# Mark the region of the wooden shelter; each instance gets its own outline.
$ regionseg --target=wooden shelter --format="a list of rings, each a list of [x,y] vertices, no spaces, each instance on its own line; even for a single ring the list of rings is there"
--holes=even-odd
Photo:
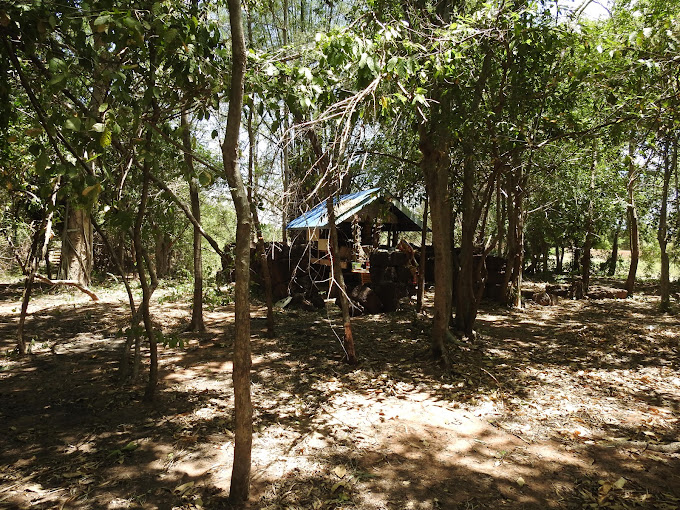
[[[354,269],[360,264],[364,266],[371,252],[380,248],[382,232],[387,232],[387,248],[396,248],[401,232],[422,231],[422,223],[411,211],[398,200],[378,188],[373,188],[341,196],[335,199],[335,214],[340,246],[340,257],[343,262],[343,267],[348,268],[350,263],[355,263]],[[326,202],[324,201],[291,222],[286,227],[295,243],[310,243],[317,256],[313,262],[328,265],[330,261],[328,256],[328,241],[330,229]]]

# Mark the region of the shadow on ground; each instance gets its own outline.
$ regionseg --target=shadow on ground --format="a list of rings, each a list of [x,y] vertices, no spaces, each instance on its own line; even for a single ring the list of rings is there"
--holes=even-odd
[[[340,344],[330,328],[339,322],[317,313],[281,310],[278,315],[279,337],[265,340],[260,315],[253,320],[253,375],[254,425],[253,494],[249,507],[275,509],[301,508],[581,508],[587,505],[674,508],[680,495],[678,454],[662,454],[609,444],[612,438],[678,441],[680,393],[678,327],[671,317],[656,313],[653,300],[634,301],[568,302],[547,309],[531,306],[519,313],[487,305],[480,317],[480,341],[449,346],[456,364],[450,374],[429,357],[429,320],[409,310],[354,319],[361,365],[354,367],[343,365]],[[120,388],[116,371],[122,341],[115,335],[126,323],[125,301],[81,302],[41,306],[40,294],[28,323],[35,354],[21,359],[11,353],[20,290],[12,286],[0,288],[3,315],[0,330],[0,419],[6,432],[0,439],[0,506],[10,508],[226,508],[233,450],[231,366],[232,312],[228,307],[207,315],[209,330],[204,336],[181,333],[189,312],[186,304],[159,306],[153,311],[159,327],[186,340],[184,349],[161,349],[161,389],[155,405],[142,403],[143,383]]]

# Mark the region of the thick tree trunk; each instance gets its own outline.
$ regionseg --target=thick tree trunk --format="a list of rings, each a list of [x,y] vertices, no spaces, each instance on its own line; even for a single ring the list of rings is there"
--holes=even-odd
[[[416,311],[419,313],[422,311],[425,291],[425,275],[427,260],[426,247],[427,235],[428,201],[427,194],[425,199],[422,224],[424,225],[421,234],[421,246],[418,273],[418,290],[416,307]]]
[[[90,219],[90,211],[84,208],[71,207],[67,208],[66,222],[62,239],[61,268],[59,274],[60,279],[76,281],[87,288],[90,284],[93,265],[93,230]]]
[[[677,165],[677,139],[673,142],[672,155],[669,154],[671,141],[667,141],[664,160],[664,174],[659,225],[657,235],[661,254],[660,297],[660,309],[665,312],[670,311],[670,267],[669,256],[667,250],[667,246],[669,238],[668,233],[667,219],[668,213],[668,199],[671,176]]]
[[[238,158],[238,146],[243,100],[243,92],[246,63],[246,52],[242,21],[240,0],[228,0],[232,44],[232,73],[226,131],[222,146],[222,153],[225,175],[229,184],[237,216],[237,225],[235,255],[235,329],[233,367],[234,405],[234,458],[229,499],[235,503],[245,502],[249,498],[252,446],[252,420],[251,379],[250,375],[252,363],[250,337],[250,298],[249,293],[250,265],[251,214],[246,190],[239,171]]]
[[[195,225],[193,225],[193,271],[194,281],[192,305],[192,318],[188,331],[201,332],[205,331],[205,326],[203,318],[203,275],[201,243],[202,237],[200,229]],[[189,185],[189,190],[192,215],[200,225],[201,217],[200,202],[198,180],[196,176],[192,154],[192,148],[190,126],[187,113],[184,108],[181,115],[182,139],[184,151],[184,158],[186,169],[186,174]]]
[[[431,349],[434,357],[443,359],[445,365],[449,367],[450,363],[445,345],[449,330],[452,305],[453,258],[451,237],[452,227],[452,205],[450,199],[450,188],[448,180],[448,161],[446,157],[447,151],[437,146],[435,138],[424,126],[419,129],[419,146],[422,153],[421,169],[424,176],[429,200],[430,214],[432,226],[432,241],[435,259],[434,268],[435,285],[434,304],[434,314],[431,343]]]
[[[627,214],[628,222],[631,258],[629,271],[625,286],[629,296],[633,295],[635,287],[637,269],[639,261],[640,251],[640,242],[638,216],[635,199],[636,186],[638,175],[634,161],[635,149],[634,139],[630,137],[629,146],[628,158],[629,156],[627,189],[628,199]]]

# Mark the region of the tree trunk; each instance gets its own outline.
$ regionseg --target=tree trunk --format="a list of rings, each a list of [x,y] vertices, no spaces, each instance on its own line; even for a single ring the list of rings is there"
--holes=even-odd
[[[53,213],[56,203],[56,197],[61,181],[60,177],[55,182],[51,197],[51,207],[46,211],[46,215],[36,233],[29,252],[29,260],[27,264],[29,271],[26,277],[17,334],[18,340],[18,350],[21,355],[25,355],[27,351],[24,333],[25,322],[26,318],[33,285],[40,259],[45,258],[52,233],[52,227]],[[42,230],[44,229],[44,235],[41,250],[37,250]]]
[[[588,207],[588,217],[586,227],[586,236],[583,250],[582,261],[582,274],[583,292],[586,296],[589,291],[589,286],[591,267],[591,250],[593,242],[594,232],[593,233],[594,223],[594,204],[595,182],[595,177],[596,157],[594,153],[591,165],[590,193]]]
[[[575,272],[580,272],[581,250],[581,248],[577,246],[573,246],[572,249],[572,271]]]
[[[630,266],[628,275],[625,286],[629,296],[633,295],[635,287],[637,269],[639,261],[640,251],[640,244],[638,216],[635,200],[635,194],[638,175],[634,161],[635,149],[634,140],[632,136],[629,142],[628,163],[628,179],[627,186],[628,202],[627,211],[631,257]]]
[[[137,271],[142,291],[141,315],[147,337],[149,341],[150,353],[149,379],[146,388],[144,398],[147,402],[154,401],[157,384],[158,376],[157,342],[151,319],[149,307],[151,293],[144,262],[144,256],[141,238],[141,231],[146,209],[148,199],[149,177],[149,157],[144,160],[144,171],[142,187],[142,193],[133,231],[133,243],[135,251]],[[151,145],[152,133],[149,131],[147,135],[147,146]]]
[[[308,129],[307,135],[315,155],[320,163],[321,174],[324,181],[324,192],[326,196],[326,206],[330,233],[329,238],[332,274],[331,289],[335,284],[338,288],[344,327],[344,338],[343,345],[346,361],[350,364],[357,364],[357,359],[354,344],[349,307],[349,301],[342,271],[341,262],[338,256],[339,250],[337,228],[335,224],[335,215],[333,201],[334,194],[330,184],[331,177],[330,172],[330,163],[328,155],[322,148],[316,133],[313,129]]]
[[[36,272],[39,259],[38,256],[38,245],[43,225],[36,230],[31,246],[27,263],[28,274],[26,275],[23,294],[17,333],[17,346],[20,354],[25,355],[27,350],[24,332],[26,318]]]
[[[232,71],[226,131],[222,146],[222,153],[225,175],[229,185],[237,216],[237,225],[235,255],[235,328],[233,370],[234,402],[234,457],[229,499],[235,503],[245,502],[249,498],[252,446],[252,419],[251,380],[250,375],[252,363],[250,339],[250,298],[249,294],[250,268],[251,215],[246,190],[239,171],[238,158],[238,146],[243,100],[243,91],[246,66],[246,52],[242,21],[240,0],[228,0],[231,35],[232,57]]]
[[[434,314],[431,343],[432,356],[442,359],[447,367],[451,364],[445,346],[448,334],[452,307],[453,258],[451,238],[452,224],[452,205],[450,201],[450,188],[448,180],[448,159],[446,158],[447,150],[437,146],[435,137],[422,125],[419,131],[419,146],[422,153],[421,170],[425,178],[426,187],[429,200],[430,214],[432,226],[432,241],[435,259],[434,268],[435,285],[434,304]]]
[[[202,237],[200,229],[195,225],[193,225],[193,270],[194,282],[192,304],[192,318],[188,331],[201,332],[205,331],[205,326],[203,318],[203,286],[201,241]],[[184,152],[184,158],[186,169],[186,174],[188,181],[192,215],[199,224],[201,220],[201,213],[198,180],[196,176],[192,154],[192,148],[190,126],[186,109],[182,109],[181,117],[182,137]]]
[[[505,230],[506,216],[505,199],[503,201],[501,181],[499,178],[496,184],[496,212],[497,234],[497,253],[499,257],[504,257],[506,254],[504,250],[505,244]]]
[[[421,246],[418,273],[418,290],[416,307],[416,311],[419,313],[422,311],[425,291],[425,275],[427,260],[426,246],[427,234],[428,202],[428,198],[426,194],[424,206],[421,239]]]
[[[560,246],[555,246],[556,267],[555,272],[560,275],[563,271],[563,253],[564,253]]]
[[[508,177],[508,184],[506,192],[508,197],[507,202],[508,229],[507,236],[507,258],[506,271],[503,281],[504,302],[510,306],[521,307],[521,297],[522,277],[524,258],[524,200],[526,184],[526,177],[520,163],[515,165],[516,170]]]
[[[669,241],[667,222],[668,199],[671,176],[677,165],[677,139],[673,142],[672,155],[669,155],[671,142],[667,140],[664,157],[664,174],[659,225],[657,233],[657,237],[661,253],[660,298],[660,307],[661,311],[666,312],[670,310],[670,269],[669,256],[667,250],[668,239]]]
[[[139,322],[139,315],[136,307],[132,290],[127,278],[126,271],[121,260],[114,247],[108,238],[93,218],[92,222],[94,229],[102,240],[113,261],[116,268],[122,280],[127,293],[130,310],[130,326],[128,336],[122,352],[119,366],[120,380],[121,384],[126,382],[130,376],[129,356],[129,352],[133,342],[138,343],[138,339],[137,326]]]
[[[90,286],[93,263],[93,230],[90,219],[90,211],[84,208],[68,207],[62,241],[61,266],[59,277],[65,280],[73,280],[86,287]]]
[[[619,240],[620,231],[621,227],[621,221],[620,218],[617,222],[616,230],[615,230],[612,244],[612,248],[607,272],[608,276],[613,276],[615,275],[618,262]]]
[[[172,240],[168,234],[162,230],[156,233],[155,239],[154,256],[156,274],[158,278],[164,278],[170,273],[171,257],[171,250]]]
[[[474,192],[475,182],[474,169],[469,155],[464,162],[462,188],[462,214],[461,243],[459,257],[459,264],[455,290],[456,312],[455,318],[456,328],[470,338],[474,335],[473,329],[477,313],[477,298],[475,290],[475,274],[474,247],[477,222],[475,216]],[[433,216],[433,226],[435,221]]]
[[[326,205],[330,230],[329,240],[329,244],[332,266],[332,271],[331,286],[337,286],[339,293],[344,329],[344,339],[343,344],[345,355],[345,360],[350,364],[356,364],[357,360],[352,331],[348,297],[340,260],[337,228],[335,223],[334,200],[334,195],[331,191],[328,182],[331,176],[326,176],[327,181],[325,186],[328,197],[326,201]]]

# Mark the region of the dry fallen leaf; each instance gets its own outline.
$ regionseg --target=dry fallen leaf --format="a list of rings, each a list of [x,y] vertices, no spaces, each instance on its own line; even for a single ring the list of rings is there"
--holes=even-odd
[[[517,478],[516,482],[519,487],[523,487],[526,483],[524,479],[521,476]]]
[[[621,477],[613,484],[613,488],[614,487],[618,489],[622,489],[624,486],[626,482],[625,478]]]
[[[194,486],[194,482],[193,481],[177,486],[174,490],[174,492],[182,494],[183,493],[190,489]]]
[[[340,478],[343,478],[347,473],[347,471],[345,467],[341,465],[337,466],[336,466],[333,472],[334,472],[334,474]]]

